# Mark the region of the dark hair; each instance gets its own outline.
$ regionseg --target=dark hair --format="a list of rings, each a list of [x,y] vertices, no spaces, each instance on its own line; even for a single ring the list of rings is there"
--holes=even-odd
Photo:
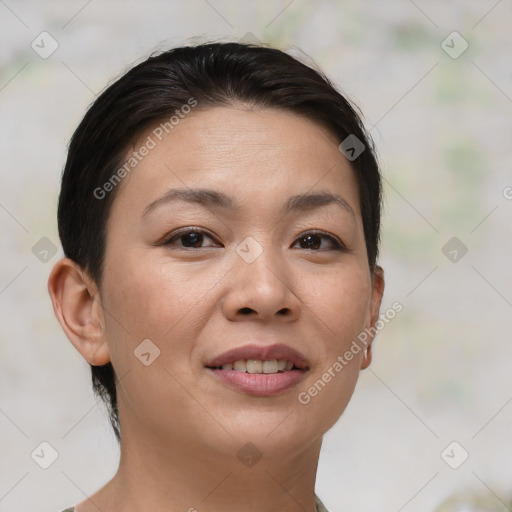
[[[234,43],[212,43],[172,49],[151,57],[134,67],[103,91],[90,107],[72,137],[62,178],[58,209],[58,228],[64,254],[89,272],[101,291],[102,271],[106,240],[106,223],[118,186],[98,199],[98,189],[117,176],[130,146],[142,132],[178,112],[193,99],[199,107],[242,104],[252,107],[285,109],[321,123],[342,142],[355,136],[359,141],[359,149],[364,148],[357,158],[349,158],[358,180],[360,201],[369,268],[373,272],[378,254],[381,204],[381,180],[372,140],[355,109],[334,87],[324,75],[278,49],[262,46]],[[121,441],[114,368],[110,362],[102,366],[91,366],[93,391],[105,401],[117,442]]]

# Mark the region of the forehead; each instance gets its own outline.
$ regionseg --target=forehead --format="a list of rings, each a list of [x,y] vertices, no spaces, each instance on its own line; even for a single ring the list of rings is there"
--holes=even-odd
[[[257,110],[228,107],[198,108],[164,131],[158,123],[145,131],[125,156],[130,158],[144,146],[151,147],[122,181],[112,208],[121,207],[126,212],[125,207],[129,204],[131,213],[136,212],[141,215],[149,203],[172,188],[202,187],[219,190],[229,195],[242,198],[259,197],[262,201],[283,202],[287,196],[312,190],[316,188],[342,194],[350,201],[355,211],[359,212],[356,176],[349,163],[338,149],[338,141],[331,132],[316,122],[288,111],[275,109]],[[255,200],[254,206],[262,205]]]

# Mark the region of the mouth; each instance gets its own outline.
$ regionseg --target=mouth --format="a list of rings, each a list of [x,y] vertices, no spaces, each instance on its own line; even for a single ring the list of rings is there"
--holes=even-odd
[[[309,363],[301,353],[292,348],[285,345],[280,344],[269,346],[247,345],[224,353],[205,364],[205,368],[222,383],[233,389],[246,394],[258,396],[269,396],[278,394],[296,386],[304,377],[309,370]]]
[[[305,371],[304,368],[298,368],[293,362],[283,359],[275,360],[267,360],[263,361],[254,359],[249,359],[245,360],[241,359],[233,362],[228,362],[216,367],[206,366],[209,368],[219,370],[232,370],[252,374],[271,374],[282,373],[286,371],[298,370]]]

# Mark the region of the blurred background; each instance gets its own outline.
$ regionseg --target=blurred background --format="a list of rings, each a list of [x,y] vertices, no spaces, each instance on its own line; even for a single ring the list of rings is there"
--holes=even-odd
[[[57,511],[81,501],[105,484],[117,470],[119,452],[103,406],[92,394],[89,366],[68,341],[54,316],[46,286],[51,267],[62,255],[55,221],[59,184],[69,138],[95,96],[118,75],[156,50],[203,40],[258,40],[278,47],[322,69],[348,98],[360,107],[378,149],[386,195],[380,263],[386,271],[387,283],[383,312],[398,300],[404,308],[377,336],[372,366],[362,373],[352,401],[336,426],[326,435],[320,459],[316,491],[331,512],[352,511],[477,512],[512,510],[512,286],[512,170],[512,67],[512,2],[508,0],[393,0],[383,1],[279,0],[250,2],[223,0],[157,1],[44,1],[0,0],[0,227],[2,254],[0,273],[0,512]],[[49,457],[44,463],[35,455],[43,450]]]

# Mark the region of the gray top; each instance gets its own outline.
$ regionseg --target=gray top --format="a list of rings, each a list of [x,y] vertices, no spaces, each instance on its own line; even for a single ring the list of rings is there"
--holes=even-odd
[[[329,512],[325,507],[321,501],[315,493],[315,503],[317,512]],[[74,507],[70,507],[62,511],[63,512],[74,512]]]

